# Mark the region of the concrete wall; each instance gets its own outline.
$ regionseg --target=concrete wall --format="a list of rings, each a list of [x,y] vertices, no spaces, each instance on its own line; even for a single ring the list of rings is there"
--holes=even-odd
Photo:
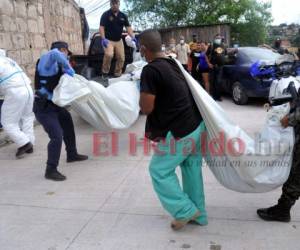
[[[36,62],[43,51],[48,50],[52,42],[58,40],[63,40],[68,42],[71,50],[75,53],[79,54],[83,54],[83,47],[81,25],[79,9],[74,0],[0,0],[0,48],[7,49],[7,55],[13,59],[23,67],[32,79],[34,75]]]

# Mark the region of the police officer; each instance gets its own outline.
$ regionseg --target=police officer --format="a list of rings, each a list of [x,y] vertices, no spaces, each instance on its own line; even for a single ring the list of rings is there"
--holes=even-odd
[[[62,41],[52,43],[51,50],[42,56],[37,63],[36,68],[35,82],[36,96],[34,104],[34,112],[37,119],[41,124],[51,140],[48,145],[48,157],[45,178],[56,181],[62,181],[67,178],[59,172],[57,170],[61,153],[62,141],[66,144],[67,162],[82,161],[88,159],[88,156],[77,154],[74,126],[70,113],[64,108],[55,105],[52,101],[53,91],[58,84],[61,76],[65,73],[71,76],[74,76],[74,71],[70,65],[67,57],[70,52],[67,43]]]
[[[211,75],[212,80],[211,83],[211,93],[213,98],[217,101],[222,101],[221,96],[221,80],[223,67],[225,63],[226,49],[223,42],[222,41],[222,37],[218,34],[217,34],[214,39],[210,58],[210,61],[213,66],[212,74]]]
[[[269,221],[273,221],[288,222],[291,220],[290,211],[292,207],[299,198],[300,196],[300,142],[300,107],[297,107],[293,109],[292,108],[290,114],[285,117],[280,121],[283,127],[293,126],[295,133],[295,141],[291,171],[288,180],[284,184],[282,190],[282,194],[276,205],[268,208],[257,209],[258,216],[264,220]]]

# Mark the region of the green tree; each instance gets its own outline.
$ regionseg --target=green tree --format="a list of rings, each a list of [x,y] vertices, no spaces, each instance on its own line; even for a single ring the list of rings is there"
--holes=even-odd
[[[295,36],[292,42],[293,46],[300,48],[300,27],[298,31],[298,32]]]
[[[270,11],[271,3],[252,0],[186,0],[182,1],[174,0],[128,0],[126,1],[128,13],[134,21],[134,23],[139,29],[150,28],[156,28],[171,27],[185,25],[198,25],[220,23],[224,22],[232,24],[232,36],[239,40],[242,45],[256,45],[264,42],[267,34],[267,26],[271,23],[272,19]]]
[[[293,41],[293,46],[298,47],[300,48],[300,34],[298,35],[297,35]]]

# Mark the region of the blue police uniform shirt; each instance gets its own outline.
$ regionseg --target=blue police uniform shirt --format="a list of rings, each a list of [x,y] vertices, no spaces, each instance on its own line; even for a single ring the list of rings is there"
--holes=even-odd
[[[59,73],[59,68],[61,65],[63,72],[65,72],[69,70],[73,70],[68,60],[66,55],[55,48],[51,50],[42,56],[41,57],[37,67],[40,76],[49,77],[54,76]],[[46,88],[42,87],[42,88],[38,90],[41,94],[47,94],[48,98],[48,100],[52,100],[53,94],[54,93],[49,92]]]
[[[66,55],[58,50],[59,49],[53,49],[51,50],[41,57],[38,66],[38,71],[41,76],[53,76],[59,73],[59,66],[61,66],[64,72],[68,70],[72,70],[72,68],[70,65]]]

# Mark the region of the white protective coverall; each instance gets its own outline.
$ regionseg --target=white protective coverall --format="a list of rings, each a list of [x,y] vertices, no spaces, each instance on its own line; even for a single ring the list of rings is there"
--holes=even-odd
[[[5,53],[1,49],[0,58],[0,91],[4,96],[4,100],[1,112],[1,122],[4,130],[8,135],[20,148],[30,142],[33,144],[35,139],[33,125],[34,121],[33,106],[34,95],[30,84],[30,80],[23,71],[18,64],[11,59],[5,56]]]

